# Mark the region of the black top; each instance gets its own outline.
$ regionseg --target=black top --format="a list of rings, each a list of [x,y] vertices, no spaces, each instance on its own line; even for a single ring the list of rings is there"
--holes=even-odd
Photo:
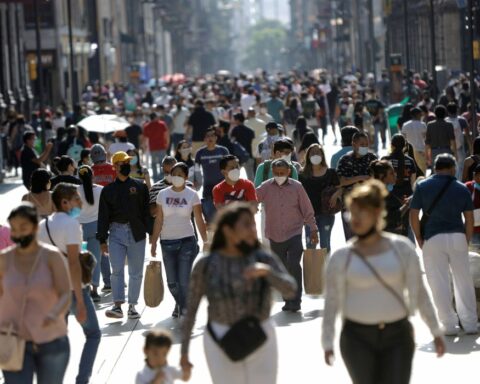
[[[234,152],[235,154],[235,149],[233,144],[229,137],[226,135],[218,139],[217,144],[217,145],[222,146],[228,149],[229,153],[233,154]]]
[[[433,121],[427,124],[427,131],[426,135],[425,144],[430,145],[432,149],[439,148],[450,148],[450,142],[455,140],[454,128],[452,124],[441,119]]]
[[[131,125],[124,130],[127,134],[128,141],[134,145],[138,150],[139,146],[139,137],[142,133],[142,129],[139,125],[135,124]]]
[[[244,147],[251,157],[253,157],[252,150],[252,142],[255,137],[255,132],[250,128],[242,124],[234,127],[230,135],[237,140],[236,141]],[[234,153],[231,150],[230,153]]]
[[[51,191],[58,184],[62,182],[77,185],[81,185],[82,183],[80,179],[74,176],[68,175],[57,175],[51,179]]]
[[[365,156],[359,157],[355,157],[353,150],[340,158],[339,162],[337,166],[337,172],[338,176],[342,177],[349,178],[357,176],[365,176],[370,175],[370,163],[378,158],[372,152],[368,152]],[[351,191],[355,184],[353,184],[343,188],[347,191]]]
[[[21,152],[21,157],[20,159],[22,171],[22,177],[23,183],[29,190],[31,176],[34,170],[38,169],[39,165],[33,162],[32,160],[37,159],[38,155],[36,151],[32,148],[24,146]]]
[[[215,120],[214,116],[203,108],[196,108],[190,116],[188,120],[188,125],[192,126],[192,141],[197,141],[195,142],[203,141],[205,137],[206,131],[211,126],[215,125]]]
[[[335,169],[329,168],[323,176],[318,176],[306,177],[302,171],[299,176],[299,180],[303,186],[312,204],[316,216],[323,213],[322,210],[321,195],[324,189],[331,186],[338,186],[340,183],[339,178]]]
[[[108,235],[110,224],[114,222],[125,224],[129,222],[135,241],[140,241],[146,238],[146,232],[150,233],[149,194],[147,186],[141,181],[130,178],[123,182],[117,178],[114,182],[104,187],[101,193],[99,205],[98,226],[97,239],[102,243],[106,243]]]
[[[413,192],[411,182],[411,176],[416,173],[417,169],[414,161],[410,156],[404,155],[403,175],[400,175],[401,154],[392,153],[390,156],[386,156],[381,159],[383,160],[387,160],[391,162],[394,169],[397,175],[397,182],[394,187],[394,191],[395,195],[400,197],[413,195]]]

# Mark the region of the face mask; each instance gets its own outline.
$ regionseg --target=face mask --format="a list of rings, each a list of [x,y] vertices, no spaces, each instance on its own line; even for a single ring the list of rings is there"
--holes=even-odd
[[[367,147],[359,147],[358,152],[358,153],[360,156],[364,156],[368,153],[368,149],[370,148]]]
[[[246,256],[251,254],[255,251],[261,246],[257,240],[254,245],[251,245],[249,244],[245,241],[241,241],[240,243],[236,245],[236,247],[242,254]]]
[[[392,192],[394,188],[394,184],[387,184],[386,187],[388,191],[388,192]]]
[[[287,178],[286,176],[275,176],[274,178],[275,182],[279,185],[283,185],[286,182]]]
[[[73,218],[78,218],[81,212],[81,208],[77,207],[73,207],[69,212],[68,210],[68,215]]]
[[[136,157],[135,157],[130,160],[130,165],[137,165],[138,163],[138,158]]]
[[[265,108],[260,108],[260,113],[262,114],[266,114],[267,113],[267,109]]]
[[[174,186],[178,188],[182,187],[185,183],[185,179],[183,177],[177,176],[171,176],[171,180],[173,185]]]
[[[369,237],[377,232],[377,228],[375,224],[372,228],[365,233],[360,235],[357,234],[356,236],[360,239],[363,240]]]
[[[11,236],[11,241],[18,245],[22,248],[25,248],[29,246],[33,241],[35,237],[34,234],[30,234],[22,237],[17,237]]]
[[[129,176],[129,175],[131,171],[131,167],[130,163],[125,163],[127,164],[122,164],[120,167],[120,174],[121,174],[126,177]]]
[[[317,165],[321,164],[322,160],[322,157],[319,155],[314,155],[310,157],[310,160],[313,165]]]
[[[228,172],[228,177],[230,180],[235,182],[239,180],[240,176],[240,170],[238,169],[233,169]]]
[[[271,140],[275,141],[279,139],[279,135],[278,134],[276,135],[269,136]]]
[[[172,176],[170,174],[166,174],[164,178],[165,178],[165,181],[170,184],[172,184]]]
[[[474,185],[475,189],[480,190],[480,183],[475,182]]]
[[[291,159],[292,155],[290,154],[286,155],[282,155],[281,158],[282,159],[288,162],[291,162]]]
[[[182,157],[186,157],[191,154],[192,150],[191,148],[186,148],[184,149],[180,149],[179,151],[182,156]]]

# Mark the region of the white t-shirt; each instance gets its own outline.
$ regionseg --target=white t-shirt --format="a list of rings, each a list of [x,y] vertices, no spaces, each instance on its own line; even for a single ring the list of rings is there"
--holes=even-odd
[[[157,375],[158,371],[149,367],[146,364],[143,369],[136,374],[135,384],[151,384]],[[180,369],[170,366],[166,366],[162,368],[164,375],[163,384],[173,384],[175,380],[182,378],[182,372]]]
[[[67,245],[77,245],[81,248],[83,240],[83,235],[81,226],[77,219],[71,217],[64,212],[57,212],[47,218],[51,236],[55,244],[60,251],[66,254],[67,252]],[[40,222],[39,227],[38,239],[42,242],[49,244],[52,244],[48,235],[46,227],[46,218]]]
[[[448,122],[449,122],[453,125],[454,129],[454,133],[456,142],[456,145],[457,149],[463,147],[464,141],[463,131],[459,120],[458,117],[448,117],[444,120]]]
[[[425,152],[425,140],[427,129],[426,124],[419,120],[411,120],[403,124],[401,131],[405,136],[408,142],[412,145],[414,149],[421,152]]]
[[[110,145],[109,148],[108,152],[112,155],[120,151],[127,152],[130,150],[135,150],[135,146],[131,143],[129,142],[125,143],[119,142],[115,142]]]
[[[172,117],[173,124],[173,128],[172,133],[179,134],[185,134],[186,130],[185,123],[186,123],[189,116],[189,112],[187,108],[184,107],[183,106],[179,112],[176,108],[175,110],[171,112],[170,116]]]
[[[182,192],[176,192],[170,187],[159,192],[156,203],[161,205],[164,219],[160,238],[163,240],[168,240],[179,239],[187,237],[194,236],[194,229],[191,220],[191,216],[194,206],[201,204],[200,200],[196,191],[186,186]]]
[[[82,201],[82,210],[79,217],[77,219],[80,224],[85,224],[97,221],[98,219],[99,204],[100,196],[103,187],[98,185],[93,185],[93,192],[94,204],[90,205],[86,200],[83,186],[80,185],[78,188],[78,191]]]

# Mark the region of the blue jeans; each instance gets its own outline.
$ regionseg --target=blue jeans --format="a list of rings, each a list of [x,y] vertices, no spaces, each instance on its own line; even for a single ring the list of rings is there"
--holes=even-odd
[[[202,210],[207,224],[211,224],[213,221],[215,217],[215,215],[217,211],[214,204],[213,199],[213,197],[205,197],[201,199]]]
[[[331,234],[335,220],[335,216],[333,215],[319,214],[321,215],[315,216],[316,223],[318,228],[320,241],[320,248],[326,248],[329,253],[330,249],[330,242]],[[305,227],[305,234],[306,238],[307,248],[311,249],[316,248],[311,244],[310,233],[311,233],[310,228],[307,224]]]
[[[88,384],[92,373],[94,364],[101,338],[101,332],[99,326],[98,319],[95,311],[95,307],[90,296],[90,287],[86,287],[82,289],[83,297],[86,306],[87,318],[86,322],[80,325],[86,338],[80,361],[78,374],[76,378],[76,384]],[[75,295],[72,295],[72,303],[70,312],[74,315],[76,315],[76,300]]]
[[[160,240],[167,280],[168,287],[177,304],[181,310],[186,308],[187,296],[192,266],[199,250],[196,238],[194,236],[172,240]]]
[[[162,164],[163,158],[164,158],[166,154],[166,150],[155,150],[157,151],[152,151],[150,152],[151,156],[151,163],[154,181],[158,181],[159,180],[163,177]]]
[[[128,259],[128,271],[129,275],[128,290],[128,304],[137,305],[143,277],[143,270],[145,255],[146,240],[144,239],[137,242],[135,240],[129,224],[112,223],[110,227],[109,245],[110,261],[112,268],[112,273],[111,277],[113,300],[116,303],[125,303],[125,280],[124,276],[125,260]]]
[[[93,272],[92,280],[92,284],[94,287],[98,287],[100,282],[100,272],[103,278],[103,282],[105,286],[111,286],[110,277],[111,275],[109,258],[101,254],[100,242],[96,239],[97,225],[97,221],[86,223],[87,224],[82,224],[83,236],[83,240],[87,242],[87,249],[96,257],[97,263]]]
[[[23,366],[22,370],[18,372],[3,371],[5,384],[32,384],[34,374],[36,374],[37,384],[62,384],[70,356],[70,348],[68,336],[64,336],[47,343],[39,344],[34,345],[32,342],[27,342],[26,345]]]

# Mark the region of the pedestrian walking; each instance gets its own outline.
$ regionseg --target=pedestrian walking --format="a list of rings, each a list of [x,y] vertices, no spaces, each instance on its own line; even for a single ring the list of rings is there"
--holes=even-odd
[[[300,262],[303,253],[302,232],[304,225],[308,225],[310,229],[310,241],[312,245],[318,244],[318,231],[315,219],[314,210],[307,194],[301,183],[290,178],[290,165],[285,159],[277,159],[272,164],[273,178],[262,183],[257,189],[258,201],[264,204],[265,212],[265,236],[270,242],[271,250],[280,257],[288,271],[295,279],[297,283],[297,294],[291,299],[284,297],[285,303],[282,311],[298,312],[301,308],[302,282],[302,270]]]
[[[53,143],[49,142],[46,144],[44,152],[39,156],[34,148],[34,146],[36,139],[36,134],[32,131],[28,131],[23,134],[23,146],[20,153],[20,163],[22,170],[22,177],[23,185],[28,189],[30,189],[31,176],[33,172],[38,168],[45,167],[44,163],[49,157],[51,151],[53,147]]]
[[[425,270],[439,318],[445,330],[445,334],[449,336],[457,335],[459,331],[459,320],[464,331],[468,334],[478,334],[475,292],[472,277],[469,270],[468,251],[468,245],[472,239],[474,224],[472,195],[466,187],[455,179],[456,165],[455,158],[449,154],[441,154],[435,160],[434,169],[435,175],[419,183],[412,198],[410,214],[410,223],[418,243],[423,252]],[[455,296],[455,310],[452,303],[453,298],[449,271],[451,271]],[[419,214],[420,209],[427,218],[422,220],[424,224],[420,223]]]
[[[115,142],[111,144],[110,145],[108,149],[109,155],[110,153],[110,157],[117,152],[121,151],[126,152],[130,150],[134,150],[135,149],[135,145],[128,141],[128,136],[127,131],[123,130],[119,130],[119,131],[114,132],[113,137],[115,138]]]
[[[473,180],[474,171],[480,163],[480,137],[474,138],[473,147],[473,154],[465,159],[464,163],[462,179],[462,182],[466,183]]]
[[[274,256],[262,250],[259,245],[254,216],[250,205],[242,203],[235,203],[221,211],[217,217],[216,228],[209,255],[200,259],[193,269],[189,291],[189,301],[182,331],[181,365],[184,372],[190,373],[192,366],[189,361],[189,349],[192,331],[201,299],[206,296],[208,303],[208,323],[204,338],[204,350],[213,384],[229,383],[234,384],[276,383],[278,363],[278,353],[274,326],[270,319],[271,301],[271,287],[279,290],[285,298],[293,298],[297,289],[294,279],[287,273],[279,260]],[[232,355],[230,349],[235,349],[238,354]],[[229,338],[228,347],[223,341]],[[244,348],[237,346],[241,340]],[[247,332],[245,325],[251,324]]]
[[[319,232],[321,248],[326,249],[330,252],[330,242],[331,234],[335,220],[335,215],[327,211],[336,205],[338,200],[342,197],[342,190],[336,170],[328,167],[323,147],[319,144],[313,144],[306,150],[306,161],[305,166],[299,176],[299,180],[304,188],[309,198],[314,210],[316,224]],[[312,248],[311,237],[311,230],[309,226],[305,226],[307,248]],[[324,194],[329,197],[328,204],[324,206]]]
[[[188,119],[190,115],[189,110],[184,105],[184,99],[180,96],[175,103],[175,107],[171,110],[170,115],[172,118],[172,130],[171,139],[172,145],[176,148],[181,140],[184,140],[187,126]]]
[[[62,384],[70,356],[70,351],[65,316],[69,308],[71,295],[70,291],[71,287],[68,270],[64,258],[56,248],[40,243],[37,238],[38,226],[38,216],[35,207],[29,203],[24,203],[11,211],[8,220],[11,227],[11,238],[15,245],[0,252],[0,325],[4,328],[10,324],[14,325],[19,337],[26,341],[21,371],[2,371],[6,384],[33,384],[35,375],[37,384]]]
[[[439,358],[445,353],[445,347],[434,309],[423,282],[418,257],[412,244],[405,238],[383,232],[386,189],[383,184],[375,180],[371,180],[355,187],[346,200],[352,231],[355,235],[352,241],[332,254],[327,264],[324,316],[322,327],[322,345],[325,352],[325,361],[330,366],[333,362],[334,351],[333,346],[336,318],[340,313],[343,323],[340,339],[341,354],[353,384],[375,384],[379,383],[406,384],[410,382],[412,362],[415,346],[413,328],[409,319],[418,309],[434,338],[435,349]]]
[[[242,113],[234,114],[233,118],[235,126],[231,131],[230,136],[246,150],[249,156],[248,160],[243,164],[245,168],[247,175],[248,180],[254,180],[255,171],[253,153],[252,148],[252,144],[255,137],[255,132],[244,124],[245,118]]]
[[[426,153],[425,144],[427,129],[427,127],[425,123],[421,121],[422,111],[416,107],[411,109],[410,113],[411,115],[411,120],[405,122],[401,128],[401,132],[405,137],[408,143],[412,145],[414,153],[414,157],[416,162],[421,170],[423,174],[426,174]]]
[[[433,165],[433,162],[439,154],[449,153],[456,157],[456,145],[457,147],[453,125],[445,120],[447,116],[447,111],[445,107],[439,104],[435,109],[435,114],[436,120],[433,121],[427,124],[427,130],[425,142],[426,148],[427,165],[429,166]]]
[[[51,173],[45,169],[39,168],[32,172],[30,192],[26,194],[22,197],[22,201],[27,201],[31,203],[36,207],[39,217],[43,218],[47,217],[53,213],[55,209],[51,195]]]
[[[93,183],[98,185],[105,186],[113,182],[116,178],[116,173],[115,169],[111,163],[107,162],[107,156],[106,152],[104,148],[101,144],[96,144],[92,146],[90,152],[90,156],[92,160],[93,164],[92,168],[93,176]]]
[[[111,283],[114,304],[112,308],[106,311],[106,316],[113,318],[123,318],[123,312],[121,307],[125,300],[125,283],[124,272],[126,258],[128,261],[128,271],[129,275],[128,288],[128,310],[127,314],[129,319],[139,319],[140,315],[135,308],[138,302],[143,275],[143,267],[145,255],[146,233],[150,233],[149,226],[149,196],[147,187],[144,183],[129,177],[131,169],[130,163],[131,157],[124,152],[117,152],[111,159],[117,173],[117,180],[103,188],[100,198],[97,235],[103,254],[108,254],[112,268]]]
[[[208,112],[204,107],[204,103],[201,99],[197,99],[195,103],[195,107],[193,112],[189,117],[187,123],[187,129],[185,135],[185,139],[192,142],[192,153],[195,157],[197,152],[204,144],[204,139],[207,133],[207,130],[216,124],[216,121],[212,113]]]
[[[68,156],[64,155],[59,158],[54,158],[53,164],[58,174],[51,179],[51,189],[53,190],[57,184],[64,182],[76,185],[80,185],[81,183],[80,179],[74,175],[76,174],[77,170],[76,165],[73,159]]]
[[[341,139],[341,144],[342,148],[338,151],[332,155],[330,163],[331,168],[337,169],[338,163],[341,157],[346,154],[353,150],[352,141],[353,137],[355,133],[359,132],[358,128],[351,126],[345,126],[340,129]]]
[[[81,226],[77,219],[81,211],[82,202],[76,184],[60,183],[53,190],[52,197],[56,210],[54,214],[41,221],[39,232],[39,240],[55,246],[67,257],[73,290],[70,312],[75,315],[77,320],[81,326],[86,339],[82,352],[75,384],[85,384],[89,383],[101,338],[101,333],[94,305],[90,295],[90,288],[82,283],[82,275],[79,255],[82,247],[83,235]]]
[[[148,146],[150,153],[153,180],[157,181],[162,177],[161,168],[162,161],[165,156],[170,144],[170,136],[169,131],[164,121],[160,120],[158,115],[155,113],[150,114],[150,121],[145,124],[143,128],[143,135],[148,141]],[[158,168],[160,168],[160,173],[158,169]]]
[[[465,183],[466,186],[471,194],[474,207],[474,213],[478,209],[480,209],[480,163],[475,169],[473,173],[473,179]],[[475,213],[474,215],[474,230],[471,241],[471,246],[475,252],[480,252],[480,226],[477,220],[475,220]]]
[[[258,145],[257,151],[259,156],[257,159],[257,164],[267,160],[271,159],[273,154],[273,146],[276,141],[280,140],[281,136],[283,133],[283,128],[278,124],[274,122],[270,122],[265,125],[265,128],[267,135]]]
[[[91,252],[95,257],[97,261],[95,268],[92,275],[92,288],[90,294],[93,302],[96,303],[101,301],[98,291],[100,284],[100,274],[103,278],[103,285],[102,292],[111,292],[111,283],[110,279],[111,275],[110,262],[107,256],[101,252],[99,240],[96,237],[98,222],[98,216],[100,197],[103,187],[93,183],[93,172],[89,166],[81,166],[78,171],[80,180],[82,181],[82,185],[78,189],[79,194],[82,201],[82,208],[78,220],[82,227],[83,237],[83,241],[87,243],[87,250]]]
[[[447,106],[448,117],[445,120],[453,125],[455,138],[456,151],[457,171],[456,175],[457,179],[461,178],[463,174],[463,170],[464,162],[466,157],[465,142],[465,138],[469,136],[469,130],[467,120],[458,114],[458,107],[456,102],[450,102]]]
[[[130,177],[137,180],[144,182],[149,191],[152,185],[150,176],[149,172],[147,168],[142,166],[140,159],[140,156],[138,150],[131,150],[126,152],[131,158],[130,162],[131,168]]]
[[[188,179],[192,182],[194,181],[194,161],[192,157],[192,148],[190,144],[185,140],[180,140],[176,147],[175,154],[175,158],[177,162],[183,162],[188,166],[189,170],[189,175]]]
[[[183,163],[176,163],[171,170],[172,186],[164,189],[158,193],[156,202],[157,206],[155,221],[151,242],[151,256],[156,257],[157,242],[159,238],[166,272],[168,287],[176,303],[172,317],[178,317],[185,313],[187,301],[187,293],[192,265],[199,251],[199,247],[191,217],[194,216],[196,225],[204,243],[208,243],[205,221],[203,217],[201,203],[196,191],[186,186],[188,175],[188,167]]]

